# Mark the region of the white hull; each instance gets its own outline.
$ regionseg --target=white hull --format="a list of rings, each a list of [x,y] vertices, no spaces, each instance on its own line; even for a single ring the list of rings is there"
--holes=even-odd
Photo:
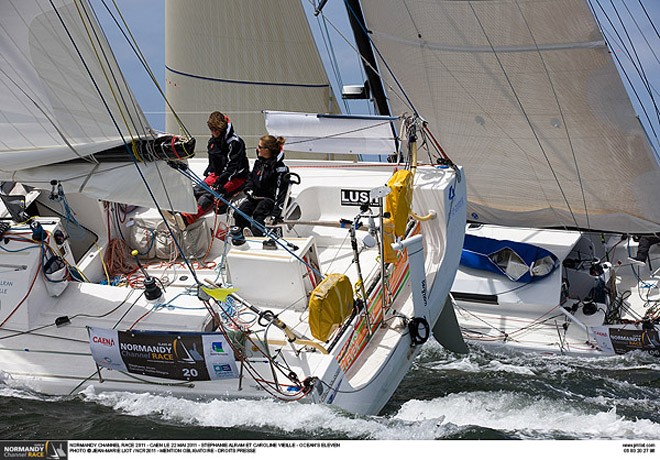
[[[79,223],[98,235],[98,243],[75,260],[69,242],[76,243],[76,229],[56,218],[38,218],[48,232],[63,230],[70,238],[63,244],[69,264],[76,266],[91,282],[70,282],[59,296],[49,295],[40,267],[41,247],[13,240],[11,249],[28,248],[18,252],[2,252],[2,264],[13,267],[0,272],[0,366],[6,383],[49,394],[74,394],[92,386],[97,392],[112,391],[167,393],[189,398],[261,398],[274,396],[280,399],[333,404],[350,412],[372,414],[382,409],[410,367],[420,347],[411,345],[411,338],[403,318],[424,317],[432,327],[440,313],[458,265],[464,232],[465,186],[450,169],[419,167],[414,206],[422,214],[433,208],[438,214],[435,220],[419,223],[424,250],[425,306],[413,301],[414,267],[403,266],[401,279],[394,288],[391,309],[378,314],[379,249],[363,249],[360,258],[365,287],[376,283],[371,299],[373,333],[363,345],[349,345],[360,338],[360,324],[366,324],[360,312],[325,342],[312,337],[308,323],[307,300],[313,277],[297,257],[317,260],[320,273],[345,273],[354,284],[357,274],[347,229],[312,224],[353,218],[360,209],[339,203],[340,189],[368,190],[386,183],[394,166],[289,162],[290,169],[300,175],[303,183],[293,186],[291,197],[298,206],[294,217],[308,224],[283,227],[285,239],[296,246],[295,256],[281,247],[274,251],[262,250],[263,238],[251,237],[243,247],[224,246],[221,240],[213,237],[209,252],[196,262],[196,277],[203,283],[229,280],[240,289],[237,294],[261,310],[270,310],[302,340],[290,343],[282,330],[265,320],[260,325],[255,313],[236,305],[237,318],[249,325],[250,338],[233,350],[235,377],[206,381],[174,380],[98,367],[90,350],[90,327],[113,331],[173,331],[180,334],[219,331],[193,286],[196,282],[181,261],[153,261],[145,269],[166,286],[163,298],[148,302],[141,287],[97,285],[105,276],[100,257],[108,251],[107,214],[99,202],[73,195],[68,198]],[[150,221],[159,224],[156,210],[139,209],[124,218],[123,235]],[[204,224],[216,234],[225,215],[209,214]],[[191,169],[203,169],[205,161],[192,160]],[[107,345],[111,342],[93,338],[95,342]],[[360,239],[368,232],[357,230]],[[47,193],[38,199],[47,203]],[[274,359],[265,359],[264,350]],[[215,269],[225,263],[225,270]]]
[[[652,267],[630,264],[629,254],[636,254],[636,242],[614,235],[584,234],[575,231],[545,230],[526,228],[509,228],[494,226],[469,227],[466,233],[501,240],[509,240],[534,244],[550,251],[558,257],[560,264],[549,276],[528,284],[511,281],[504,275],[460,266],[452,290],[458,319],[466,341],[492,350],[589,356],[609,356],[637,349],[637,336],[642,340],[654,334],[652,329],[645,328],[642,321],[651,306],[660,299],[659,280],[651,271],[660,268],[660,258],[656,248],[652,247],[650,257]],[[592,261],[598,261],[603,273],[599,275],[592,268]],[[616,284],[616,296],[611,296],[609,280]],[[647,343],[645,349],[654,346]],[[615,311],[617,303],[622,306]]]

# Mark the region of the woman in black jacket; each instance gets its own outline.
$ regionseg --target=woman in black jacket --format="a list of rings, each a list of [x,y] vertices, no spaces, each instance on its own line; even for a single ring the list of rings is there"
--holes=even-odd
[[[229,117],[220,112],[216,111],[210,114],[207,125],[211,133],[207,148],[209,163],[204,173],[204,183],[227,199],[241,191],[249,173],[249,164],[245,150],[245,143],[235,132]],[[213,194],[205,187],[199,185],[194,187],[194,192],[198,205],[198,209],[196,214],[181,213],[176,215],[177,226],[182,230],[200,218],[212,208],[215,200]]]
[[[257,159],[243,189],[247,199],[239,206],[239,210],[260,224],[260,226],[253,224],[239,212],[235,212],[236,225],[242,228],[251,227],[252,233],[257,236],[263,235],[262,229],[268,216],[274,221],[280,218],[284,206],[288,187],[288,168],[283,161],[284,155],[283,146],[285,142],[285,138],[266,135],[260,138],[256,151]]]

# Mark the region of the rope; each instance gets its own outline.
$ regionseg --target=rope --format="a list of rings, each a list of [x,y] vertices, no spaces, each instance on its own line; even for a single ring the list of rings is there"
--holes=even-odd
[[[110,241],[104,256],[104,261],[108,268],[107,269],[110,277],[114,277],[120,275],[128,275],[136,272],[138,268],[133,258],[129,256],[131,251],[127,243],[122,239],[115,238]]]

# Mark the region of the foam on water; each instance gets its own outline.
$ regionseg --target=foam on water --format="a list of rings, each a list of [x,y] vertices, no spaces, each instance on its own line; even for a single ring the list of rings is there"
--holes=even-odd
[[[38,393],[32,392],[30,390],[23,388],[17,388],[10,386],[6,386],[6,382],[4,385],[0,385],[0,397],[7,398],[14,398],[26,400],[53,402],[63,400],[65,398],[58,396],[49,396]]]
[[[237,427],[266,430],[276,434],[280,432],[292,433],[297,432],[302,438],[322,434],[326,437],[360,439],[405,439],[409,440],[438,439],[445,437],[452,431],[454,427],[441,425],[442,417],[422,420],[409,421],[403,418],[391,418],[374,416],[362,417],[347,414],[325,405],[276,402],[270,399],[258,400],[230,400],[192,401],[169,396],[125,393],[121,392],[96,394],[91,386],[84,393],[87,400],[103,405],[133,416],[156,416],[169,421],[195,426],[230,428]]]
[[[564,403],[540,397],[532,397],[510,392],[486,392],[456,393],[426,401],[412,400],[405,402],[395,414],[390,416],[359,417],[344,413],[328,406],[278,402],[270,400],[192,401],[169,396],[123,393],[107,393],[97,394],[90,388],[85,393],[86,399],[132,416],[156,416],[166,420],[186,425],[224,428],[239,427],[265,430],[275,434],[296,432],[302,437],[322,434],[326,437],[360,439],[442,439],[472,427],[482,427],[500,431],[524,439],[554,439],[558,438],[587,439],[660,439],[660,424],[646,419],[632,420],[618,414],[613,401],[606,398],[592,401],[593,406],[586,407],[568,406]]]
[[[604,371],[620,375],[629,374],[635,372],[647,372],[651,374],[660,372],[660,360],[643,352],[632,352],[624,355],[590,358],[556,355],[548,355],[513,353],[492,353],[477,346],[471,346],[469,356],[458,356],[447,352],[436,342],[430,342],[424,349],[419,360],[422,366],[439,371],[454,370],[473,373],[492,372],[499,372],[526,375],[553,375],[562,374],[566,376],[578,372],[587,372],[599,374]]]
[[[660,439],[660,424],[644,419],[630,420],[618,415],[615,407],[602,411],[590,411],[582,407],[573,407],[540,397],[536,398],[509,392],[473,392],[471,393],[457,393],[427,401],[412,400],[404,403],[395,418],[408,421],[416,421],[437,420],[444,416],[443,424],[450,424],[458,426],[481,426],[513,433],[523,438],[550,439],[561,437],[580,439]]]
[[[381,416],[357,416],[329,406],[261,400],[190,400],[172,396],[121,392],[97,394],[92,385],[81,396],[51,397],[29,391],[29,383],[4,377],[0,386],[5,412],[10,414],[15,406],[12,400],[26,400],[30,403],[17,405],[25,412],[21,421],[33,437],[50,436],[49,426],[40,424],[44,414],[54,413],[73,437],[103,432],[125,416],[145,418],[138,436],[152,436],[149,420],[157,422],[162,433],[193,438],[200,430],[217,429],[219,436],[295,439],[372,439],[376,440],[481,439],[513,438],[530,439],[660,439],[660,415],[659,361],[642,353],[606,358],[579,358],[553,356],[493,354],[481,349],[472,349],[470,356],[462,357],[446,351],[430,340]],[[9,422],[3,429],[8,433],[15,433]],[[119,435],[127,435],[126,430],[118,430]],[[111,409],[99,413],[98,407]]]

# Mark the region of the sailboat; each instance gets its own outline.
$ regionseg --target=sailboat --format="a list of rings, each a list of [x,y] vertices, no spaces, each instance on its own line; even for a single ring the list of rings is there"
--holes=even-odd
[[[467,342],[498,350],[602,356],[631,352],[660,354],[659,247],[652,247],[649,258],[638,265],[628,260],[637,253],[638,237],[660,231],[660,166],[653,131],[646,132],[636,115],[613,59],[622,60],[606,40],[596,12],[602,10],[601,2],[580,0],[474,2],[470,1],[413,2],[364,0],[347,2],[358,26],[355,34],[375,50],[371,67],[379,70],[390,113],[410,112],[412,107],[425,118],[445,152],[464,167],[468,178],[468,222],[462,261],[451,292]],[[615,39],[617,52],[628,45],[627,38]]]
[[[446,344],[463,344],[451,305],[446,302],[458,265],[465,231],[466,183],[461,167],[453,163],[418,165],[417,135],[424,127],[419,117],[345,117],[328,114],[288,112],[277,106],[265,116],[269,131],[281,135],[310,155],[322,152],[318,159],[287,161],[290,170],[283,218],[261,227],[264,237],[251,236],[232,224],[239,196],[228,200],[216,194],[227,213],[211,213],[184,229],[177,226],[170,213],[196,211],[191,185],[200,185],[207,158],[193,155],[195,141],[178,117],[176,135],[158,133],[151,128],[125,81],[99,23],[92,2],[76,0],[10,1],[0,4],[0,79],[5,93],[0,124],[2,136],[0,252],[0,373],[3,384],[54,395],[115,391],[165,393],[187,398],[263,398],[329,404],[360,415],[380,412],[405,375],[434,327],[444,323]],[[359,154],[402,155],[408,159],[407,165],[353,161]],[[408,142],[396,145],[392,124],[403,124]],[[345,160],[327,161],[327,154],[346,155]]]

